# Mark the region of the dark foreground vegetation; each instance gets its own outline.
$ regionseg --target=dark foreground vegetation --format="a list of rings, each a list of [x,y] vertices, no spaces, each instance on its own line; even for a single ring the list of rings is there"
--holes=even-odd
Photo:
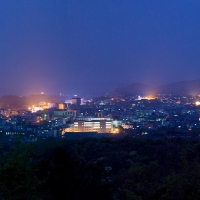
[[[11,146],[6,145],[1,147],[0,180],[0,199],[13,199],[18,200],[29,199],[33,200],[40,199],[57,200],[62,199],[73,200],[86,199],[90,200],[111,199],[121,200],[119,199],[200,199],[200,141],[190,139],[188,140],[179,138],[173,139],[136,139],[129,137],[118,139],[110,138],[75,140],[77,141],[59,140],[38,141],[37,143],[25,144],[17,142]]]

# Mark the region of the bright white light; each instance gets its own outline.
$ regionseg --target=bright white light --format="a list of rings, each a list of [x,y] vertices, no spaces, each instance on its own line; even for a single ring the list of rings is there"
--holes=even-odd
[[[200,105],[200,101],[196,101],[195,104],[197,106],[199,106]]]

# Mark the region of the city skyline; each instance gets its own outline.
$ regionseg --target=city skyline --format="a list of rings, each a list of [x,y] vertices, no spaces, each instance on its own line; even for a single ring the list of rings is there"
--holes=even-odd
[[[176,81],[200,79],[199,72],[200,60],[199,56],[200,52],[200,26],[199,22],[200,18],[200,2],[183,0],[169,1],[102,1],[50,1],[45,0],[41,1],[19,1],[3,0],[0,4],[0,38],[1,46],[0,63],[1,77],[0,94],[30,94],[43,92],[50,94],[56,94],[60,93],[69,94],[95,94],[111,91],[117,87],[123,87],[131,84],[135,82],[140,82],[152,86],[162,85]]]

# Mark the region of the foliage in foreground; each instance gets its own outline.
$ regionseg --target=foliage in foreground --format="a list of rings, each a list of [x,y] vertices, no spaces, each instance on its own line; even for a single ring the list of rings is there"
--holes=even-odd
[[[17,144],[8,148],[3,147],[1,151],[0,180],[0,199],[53,199],[117,199],[196,199],[200,199],[200,141],[181,139],[143,140],[126,137],[121,139],[106,138],[96,139],[88,139],[76,141],[59,141],[53,140],[31,144]]]

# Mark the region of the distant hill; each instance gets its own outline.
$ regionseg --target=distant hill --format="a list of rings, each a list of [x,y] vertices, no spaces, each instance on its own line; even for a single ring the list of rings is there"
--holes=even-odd
[[[122,88],[117,88],[112,92],[110,93],[115,96],[128,95],[149,95],[155,92],[155,89],[147,85],[140,83],[134,83],[130,85]]]
[[[197,80],[176,82],[160,86],[156,87],[151,87],[147,85],[141,83],[137,83],[137,82],[125,87],[117,88],[113,91],[110,94],[114,96],[129,95],[151,95],[161,93],[171,94],[188,95],[195,95],[200,94],[200,79]]]
[[[200,79],[196,80],[188,81],[182,81],[169,84],[158,87],[157,90],[160,93],[167,93],[184,95],[193,95],[200,94]]]

